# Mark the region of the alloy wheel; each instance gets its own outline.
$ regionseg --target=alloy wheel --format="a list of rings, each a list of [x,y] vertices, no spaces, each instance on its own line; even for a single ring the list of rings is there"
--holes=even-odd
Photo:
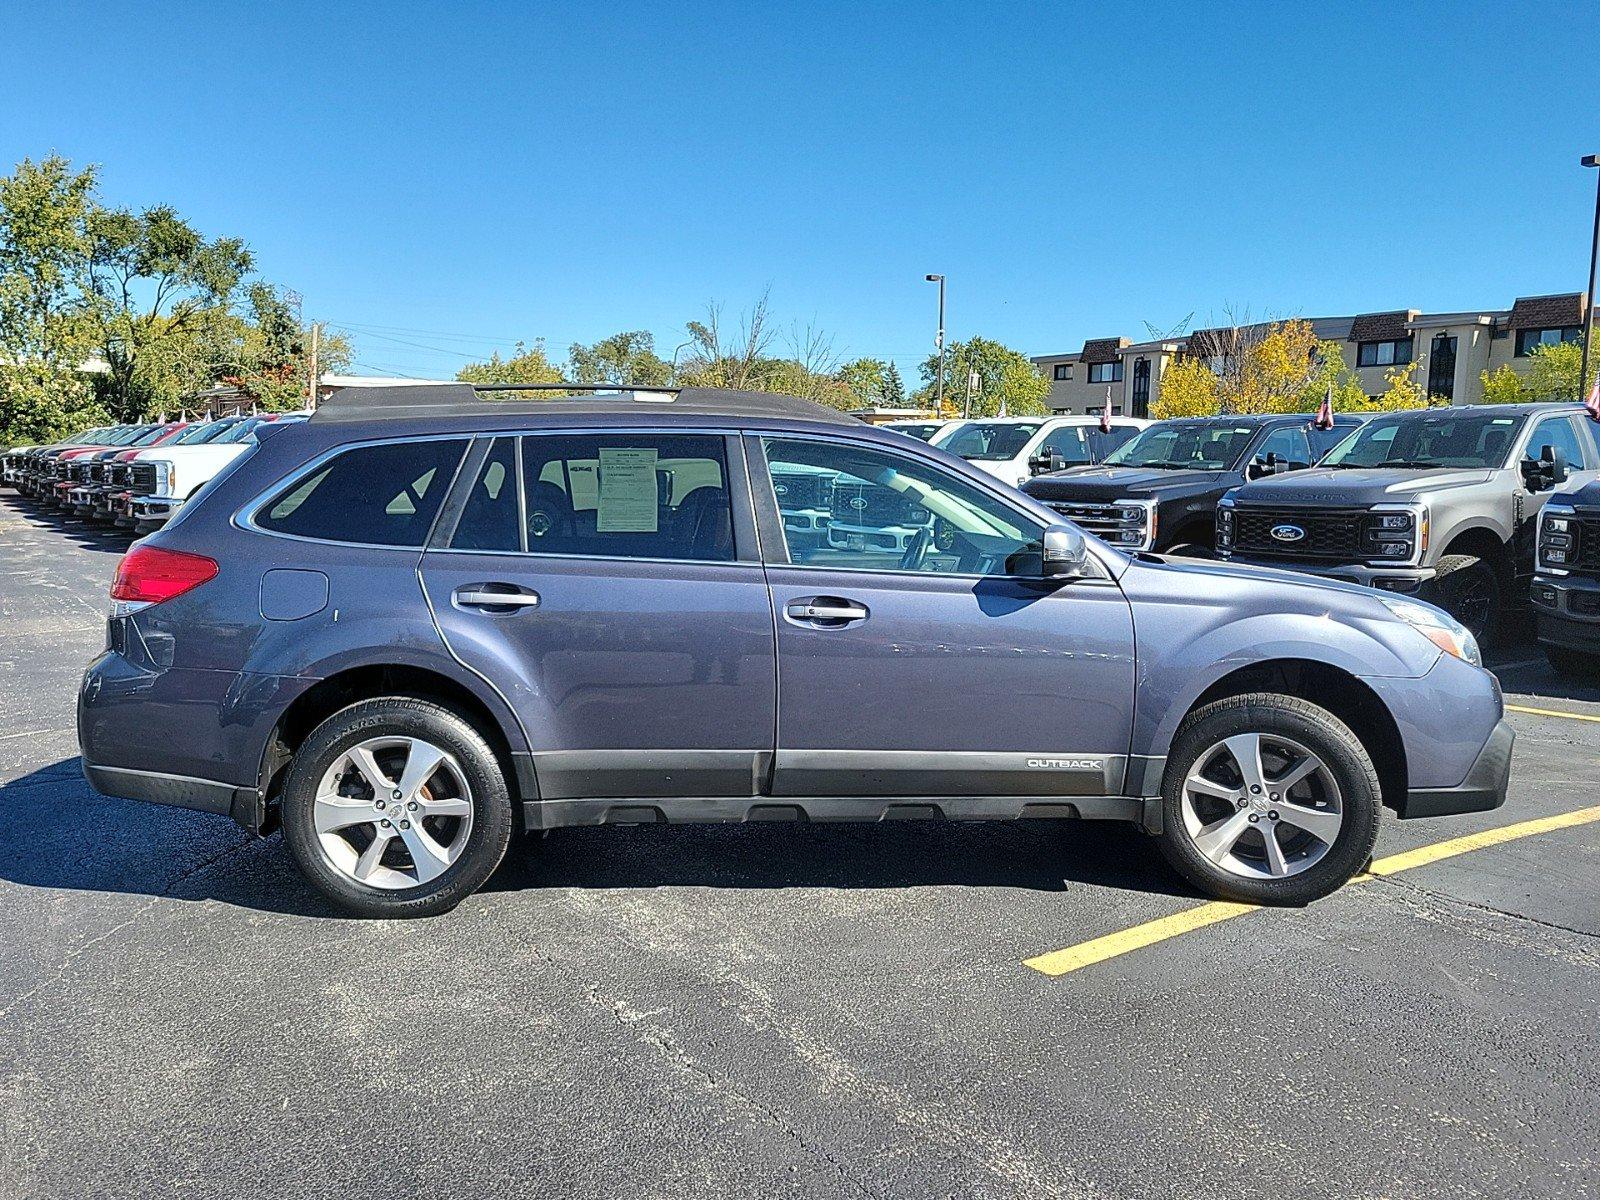
[[[1337,840],[1345,818],[1338,784],[1323,760],[1297,741],[1276,734],[1236,734],[1215,744],[1198,757],[1183,782],[1181,809],[1185,828],[1196,849],[1218,867],[1234,875],[1255,879],[1280,879],[1299,874],[1319,862]]]
[[[339,754],[321,778],[313,807],[315,828],[323,856],[337,871],[360,884],[392,890],[418,887],[439,877],[462,855],[471,833],[473,818],[472,794],[461,766],[450,753],[422,739],[398,735],[367,739]]]

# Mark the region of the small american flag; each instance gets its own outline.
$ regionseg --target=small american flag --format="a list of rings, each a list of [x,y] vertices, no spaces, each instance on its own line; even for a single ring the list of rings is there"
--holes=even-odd
[[[1583,402],[1586,413],[1592,420],[1600,421],[1600,374],[1598,372],[1595,380]]]
[[[1334,419],[1331,404],[1332,388],[1330,384],[1322,401],[1311,423],[1314,428],[1322,430],[1331,430],[1334,426]]]
[[[1106,389],[1106,395],[1103,409],[1100,417],[1099,428],[1102,433],[1110,433],[1111,429],[1112,405],[1112,389],[1109,385]]]

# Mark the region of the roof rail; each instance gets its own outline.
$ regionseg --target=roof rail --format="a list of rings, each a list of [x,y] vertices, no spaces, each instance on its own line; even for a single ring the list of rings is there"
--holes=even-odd
[[[318,423],[539,413],[574,415],[636,412],[640,406],[647,405],[691,415],[727,417],[783,417],[836,424],[859,425],[859,418],[814,402],[785,394],[659,385],[553,383],[423,383],[401,386],[350,386],[337,389],[320,403],[310,419]],[[537,395],[497,400],[496,393],[567,393],[576,391],[602,394],[546,397]]]

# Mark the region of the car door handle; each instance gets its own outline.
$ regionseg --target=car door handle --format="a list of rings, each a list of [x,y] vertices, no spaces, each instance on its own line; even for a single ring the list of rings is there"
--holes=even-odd
[[[464,586],[455,590],[451,596],[456,607],[525,609],[537,607],[541,602],[538,593],[522,589],[508,590],[490,590],[497,587],[511,589],[513,585],[476,584]]]
[[[858,621],[868,619],[869,611],[866,607],[847,600],[830,597],[813,597],[789,602],[785,608],[785,613],[791,620],[809,622],[832,621]]]

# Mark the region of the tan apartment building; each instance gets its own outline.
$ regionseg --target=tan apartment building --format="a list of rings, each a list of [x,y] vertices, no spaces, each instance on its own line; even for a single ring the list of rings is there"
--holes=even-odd
[[[1371,397],[1385,391],[1385,373],[1395,366],[1418,362],[1416,379],[1434,398],[1456,404],[1475,404],[1482,399],[1481,373],[1509,364],[1521,374],[1538,344],[1581,338],[1587,303],[1582,292],[1518,298],[1510,309],[1443,313],[1403,310],[1338,317],[1308,318],[1318,339],[1342,342],[1345,359]],[[1138,342],[1122,337],[1088,339],[1078,352],[1035,356],[1031,360],[1052,386],[1046,403],[1062,415],[1099,412],[1110,387],[1114,415],[1148,416],[1160,393],[1161,380],[1169,366],[1183,356],[1214,357],[1222,347],[1235,341],[1233,330],[1205,329],[1177,337]]]

